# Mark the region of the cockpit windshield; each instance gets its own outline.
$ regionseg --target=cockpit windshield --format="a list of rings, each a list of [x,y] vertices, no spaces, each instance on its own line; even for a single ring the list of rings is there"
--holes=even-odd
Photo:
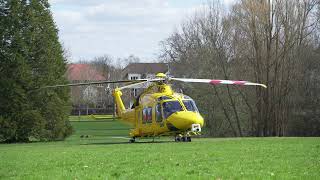
[[[179,111],[182,111],[182,107],[180,103],[178,102],[180,101],[165,101],[167,102],[163,102],[162,106],[163,106],[164,117],[167,118],[172,114]]]
[[[192,100],[183,100],[183,103],[187,110],[189,111],[198,112],[198,110],[194,101]]]

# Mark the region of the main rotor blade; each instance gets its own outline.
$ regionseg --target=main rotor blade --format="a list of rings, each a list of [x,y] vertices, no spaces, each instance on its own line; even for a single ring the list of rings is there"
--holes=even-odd
[[[146,80],[142,82],[137,82],[129,85],[123,86],[117,89],[119,89],[119,90],[131,88],[146,88],[153,82],[159,82],[167,80],[163,78],[157,78],[155,79],[137,79],[140,80]]]
[[[248,81],[244,81],[238,80],[240,81],[234,80],[225,80],[207,79],[198,79],[180,78],[170,78],[170,80],[181,81],[179,82],[196,83],[206,83],[214,85],[222,84],[235,85],[243,85],[260,86],[266,88],[267,88],[267,86],[263,84],[250,82]]]
[[[146,84],[151,82],[149,81],[142,81],[144,82],[140,82],[128,85],[120,87],[119,89],[118,87],[119,90],[131,88],[141,88],[141,86]]]
[[[102,84],[119,83],[128,83],[132,82],[130,83],[146,82],[148,80],[144,79],[140,79],[136,80],[127,80],[111,81],[100,81],[84,83],[78,83],[64,84],[48,86],[44,86],[39,88],[39,89],[48,88],[62,87],[73,86],[80,86],[87,85]]]

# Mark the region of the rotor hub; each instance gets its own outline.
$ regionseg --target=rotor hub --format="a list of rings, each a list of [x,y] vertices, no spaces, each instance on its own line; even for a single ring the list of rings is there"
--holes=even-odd
[[[166,78],[167,77],[166,74],[162,73],[157,73],[156,76],[158,78]]]

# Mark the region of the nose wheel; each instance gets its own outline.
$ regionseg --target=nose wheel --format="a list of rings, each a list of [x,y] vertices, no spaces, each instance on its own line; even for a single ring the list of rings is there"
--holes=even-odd
[[[189,142],[191,142],[191,137],[187,137],[186,141]]]
[[[191,137],[189,136],[179,136],[179,135],[175,137],[175,142],[191,142]]]

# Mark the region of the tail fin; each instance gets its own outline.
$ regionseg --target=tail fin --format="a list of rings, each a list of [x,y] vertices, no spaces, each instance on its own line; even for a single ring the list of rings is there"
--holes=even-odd
[[[120,118],[121,117],[123,112],[126,110],[123,102],[121,98],[122,94],[122,93],[119,88],[116,88],[113,93],[113,94],[115,101],[117,109],[117,114]]]

